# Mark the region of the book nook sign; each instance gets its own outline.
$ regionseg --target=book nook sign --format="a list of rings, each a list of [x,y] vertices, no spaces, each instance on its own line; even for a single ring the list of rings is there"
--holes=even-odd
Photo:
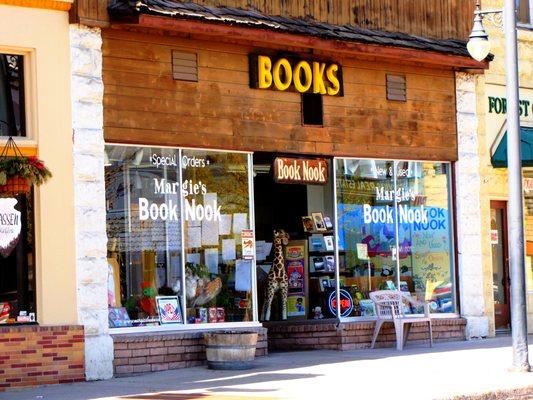
[[[333,96],[343,96],[342,81],[342,69],[340,65],[336,63],[330,63],[318,61],[309,61],[283,57],[278,58],[262,55],[250,55],[250,87],[260,89],[271,89],[281,91],[295,91],[301,93],[310,93]]]
[[[328,165],[326,159],[301,159],[277,157],[274,161],[274,180],[279,183],[302,184],[326,184],[328,181]]]

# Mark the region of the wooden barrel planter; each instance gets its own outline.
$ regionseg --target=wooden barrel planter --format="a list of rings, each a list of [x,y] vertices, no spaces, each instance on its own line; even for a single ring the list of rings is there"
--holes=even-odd
[[[219,370],[241,370],[253,368],[253,362],[255,354],[258,336],[257,332],[233,331],[220,332],[205,333],[204,336],[208,368]]]

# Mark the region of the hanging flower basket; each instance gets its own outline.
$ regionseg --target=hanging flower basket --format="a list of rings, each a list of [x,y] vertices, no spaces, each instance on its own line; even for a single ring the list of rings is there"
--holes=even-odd
[[[23,156],[14,141],[10,136],[5,146],[0,155],[0,194],[11,196],[28,193],[33,185],[39,186],[52,176],[51,172],[47,169],[43,162],[36,157],[27,157]],[[13,156],[8,156],[8,154],[13,154]]]

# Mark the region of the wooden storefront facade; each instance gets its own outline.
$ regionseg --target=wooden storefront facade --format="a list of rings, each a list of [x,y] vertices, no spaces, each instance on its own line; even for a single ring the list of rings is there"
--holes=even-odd
[[[331,1],[303,2],[302,8],[291,8],[284,2],[257,2],[257,19],[250,23],[246,14],[240,15],[237,7],[247,8],[240,2],[193,2],[211,11],[214,18],[193,16],[172,9],[159,12],[152,3],[136,8],[128,4],[107,8],[99,2],[78,1],[71,14],[72,21],[100,28],[102,41],[103,133],[106,145],[142,148],[207,150],[250,154],[249,163],[256,152],[291,157],[328,158],[332,164],[341,159],[376,160],[400,160],[441,163],[447,172],[449,196],[453,196],[452,171],[458,156],[456,86],[457,72],[481,73],[488,63],[477,63],[467,56],[463,41],[443,39],[450,37],[464,39],[469,28],[463,23],[473,7],[473,2],[445,2],[434,0],[434,6],[442,9],[441,20],[434,20],[436,13],[425,13],[419,5],[404,9],[396,2],[388,2],[387,12],[400,14],[403,19],[385,18],[380,10],[366,7],[364,2]],[[254,88],[250,68],[253,55],[337,64],[342,67],[342,95],[321,95],[321,124],[304,124],[304,97],[295,90],[267,90]],[[115,345],[114,373],[118,375],[195,365],[203,360],[202,344],[197,331],[138,330],[128,335],[125,329],[112,335]],[[256,325],[261,334],[258,356],[266,353],[266,340],[270,349],[315,348],[348,349],[369,347],[374,322],[358,319],[342,322],[327,318],[323,321],[305,320],[289,323],[265,322],[268,332]],[[300,10],[307,10],[317,19],[308,25],[312,29],[324,22],[331,33],[351,22],[383,31],[359,31],[346,41],[323,34],[296,33],[283,25],[286,21],[271,21],[269,16],[301,17]],[[454,310],[434,320],[434,332],[437,340],[465,339],[465,320],[459,317],[457,285],[453,282]],[[152,347],[167,350],[169,340],[182,340],[184,354],[188,345],[198,349],[188,357],[173,353],[150,359]],[[390,329],[378,341],[389,346],[395,339]],[[425,333],[414,328],[413,340],[425,340]],[[231,21],[224,17],[224,5],[234,11]],[[451,242],[450,264],[455,265],[457,255]],[[408,34],[426,35],[432,39],[422,40]],[[128,159],[143,158],[142,152],[137,152]],[[258,323],[262,318],[255,314],[249,321]],[[405,33],[390,35],[387,29]],[[454,236],[453,229],[449,228],[450,241]]]

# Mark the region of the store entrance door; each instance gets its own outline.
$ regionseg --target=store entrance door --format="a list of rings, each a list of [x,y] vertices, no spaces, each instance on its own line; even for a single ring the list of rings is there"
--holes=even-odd
[[[510,329],[510,316],[509,289],[510,285],[509,274],[508,254],[507,231],[507,202],[503,201],[491,201],[491,233],[492,255],[493,277],[494,310],[495,316],[495,328],[499,331],[506,331]]]

